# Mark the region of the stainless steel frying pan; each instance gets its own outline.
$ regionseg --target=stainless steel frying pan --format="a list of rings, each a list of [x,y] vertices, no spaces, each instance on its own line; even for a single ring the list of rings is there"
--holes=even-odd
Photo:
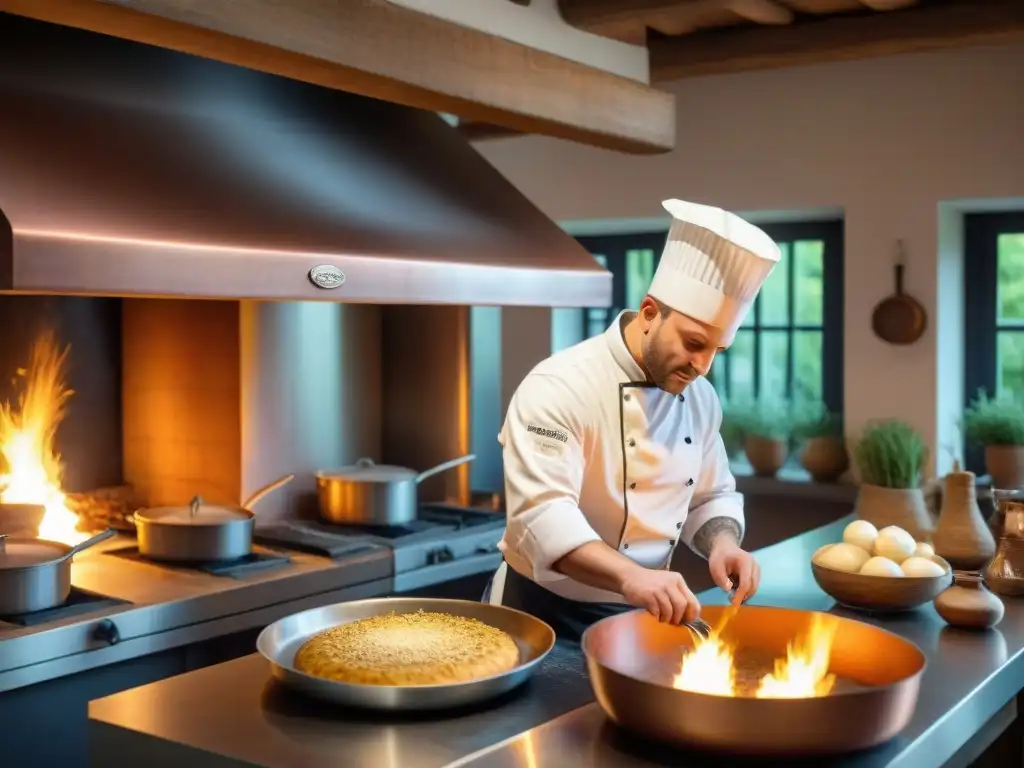
[[[555,634],[550,626],[530,615],[510,608],[472,601],[420,598],[383,598],[336,604],[308,610],[277,621],[262,631],[257,640],[257,649],[271,664],[273,676],[287,686],[312,697],[349,706],[380,710],[435,710],[474,704],[505,693],[524,683],[554,646]],[[520,650],[520,665],[507,672],[482,679],[451,684],[415,686],[383,686],[342,683],[316,677],[297,671],[293,664],[296,652],[310,638],[325,630],[350,622],[394,612],[411,613],[419,610],[444,613],[476,619],[506,632],[514,639]]]

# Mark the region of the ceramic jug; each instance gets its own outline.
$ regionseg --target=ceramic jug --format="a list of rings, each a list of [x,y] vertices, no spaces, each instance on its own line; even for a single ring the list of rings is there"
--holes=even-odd
[[[974,473],[960,470],[959,463],[954,463],[954,469],[945,478],[944,490],[939,520],[932,539],[935,553],[949,562],[954,570],[979,571],[991,560],[996,551],[995,539],[982,516],[976,498],[976,477]]]

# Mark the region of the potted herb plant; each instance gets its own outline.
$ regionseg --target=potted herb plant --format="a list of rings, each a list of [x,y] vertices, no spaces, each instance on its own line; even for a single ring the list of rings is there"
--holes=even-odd
[[[922,474],[928,458],[928,450],[921,435],[908,424],[899,420],[887,420],[869,424],[864,430],[854,449],[854,458],[860,477],[860,485],[856,506],[858,516],[880,528],[891,525],[899,526],[919,540],[927,540],[934,526],[927,509],[922,485]]]
[[[823,403],[816,403],[802,408],[795,420],[793,434],[795,438],[802,441],[800,461],[815,482],[835,482],[849,468],[849,459],[844,440],[842,420],[839,414],[830,413]]]
[[[760,402],[754,402],[735,408],[730,411],[730,419],[734,426],[743,436],[743,446],[748,460],[756,475],[767,477],[774,476],[785,463],[788,457],[792,428],[790,409],[787,404],[770,406]]]
[[[965,410],[963,418],[964,433],[968,441],[984,448],[986,468],[995,488],[1009,490],[1024,487],[1024,404],[1017,399],[1005,396],[991,398],[981,389],[977,396]]]

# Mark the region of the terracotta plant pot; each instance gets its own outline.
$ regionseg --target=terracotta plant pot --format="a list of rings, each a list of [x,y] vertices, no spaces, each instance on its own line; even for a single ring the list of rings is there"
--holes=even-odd
[[[801,464],[816,482],[834,482],[848,469],[849,461],[845,445],[841,439],[833,437],[814,437],[807,440],[804,445],[801,455]]]
[[[934,528],[934,522],[927,509],[923,491],[919,488],[903,489],[888,488],[864,484],[859,488],[855,511],[858,517],[871,523],[880,529],[887,526],[894,525],[904,529],[918,541],[925,541],[929,539]]]
[[[746,455],[757,476],[773,477],[785,462],[788,456],[788,445],[786,441],[767,438],[754,435],[749,435],[745,437],[744,446]]]
[[[995,488],[1009,490],[1024,487],[1024,446],[1000,445],[994,445],[985,447],[986,468]]]

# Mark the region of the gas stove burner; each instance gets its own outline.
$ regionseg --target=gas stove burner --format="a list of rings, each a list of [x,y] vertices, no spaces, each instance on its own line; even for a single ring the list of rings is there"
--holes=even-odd
[[[331,530],[319,530],[313,527],[316,523],[297,522],[256,526],[253,540],[265,545],[279,547],[335,559],[359,555],[382,549],[381,547],[369,541],[364,537],[352,536]]]
[[[0,622],[20,627],[28,627],[37,626],[120,605],[127,605],[128,601],[107,597],[73,587],[68,599],[64,604],[53,608],[17,616],[0,616]]]
[[[315,554],[327,554],[329,550],[353,546],[353,542],[371,539],[391,546],[404,545],[435,539],[448,533],[503,526],[505,522],[504,514],[443,504],[426,504],[419,507],[418,519],[404,525],[384,526],[349,524],[332,524],[317,520],[299,520],[278,525],[260,526],[256,528],[255,539],[265,544],[300,548]],[[338,556],[332,553],[327,556]]]
[[[198,571],[217,576],[240,578],[253,574],[282,567],[291,563],[291,559],[286,555],[272,552],[259,552],[255,551],[244,557],[228,561],[188,563],[180,562],[162,562],[142,556],[135,545],[118,549],[108,550],[105,554],[167,568]]]
[[[330,535],[353,536],[374,537],[391,541],[397,540],[419,534],[425,531],[432,531],[438,528],[438,523],[420,519],[405,525],[383,526],[349,524],[343,525],[337,525],[320,522],[303,522],[301,526],[311,530]]]
[[[505,524],[505,513],[480,509],[466,508],[439,503],[421,505],[419,512],[419,520],[445,525],[452,525],[459,529],[470,528],[485,525]]]

